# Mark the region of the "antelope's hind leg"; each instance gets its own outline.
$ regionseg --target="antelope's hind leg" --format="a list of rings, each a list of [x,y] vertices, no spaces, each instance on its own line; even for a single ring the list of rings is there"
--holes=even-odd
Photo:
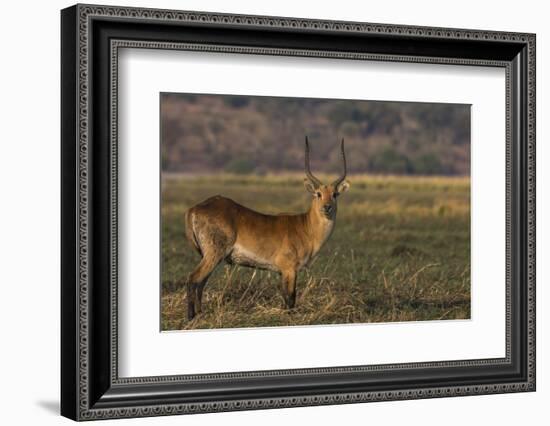
[[[187,286],[188,314],[188,320],[194,319],[195,315],[201,313],[202,309],[202,295],[204,287],[210,275],[223,258],[223,252],[207,254],[206,253],[194,270],[188,277]]]
[[[221,259],[215,259],[204,257],[203,258],[188,278],[187,284],[188,320],[191,320],[202,311],[202,292],[208,278],[215,268]]]
[[[188,304],[188,319],[190,320],[194,318],[196,314],[201,312],[202,308],[202,296],[204,287],[210,275],[218,265],[227,255],[231,249],[236,237],[231,226],[222,219],[216,216],[212,216],[207,212],[200,213],[195,212],[188,216],[190,224],[188,226],[191,230],[192,242],[203,257],[188,278],[187,284]]]

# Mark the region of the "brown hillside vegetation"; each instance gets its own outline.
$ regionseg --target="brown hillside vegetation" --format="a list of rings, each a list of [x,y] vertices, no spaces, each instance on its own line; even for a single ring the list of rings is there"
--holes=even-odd
[[[469,175],[470,149],[470,105],[293,98],[179,94],[161,94],[162,169],[166,172],[206,173],[213,172],[227,172],[239,174],[296,171],[303,170],[303,136],[308,135],[312,145],[312,169],[335,173],[340,168],[337,146],[340,139],[345,138],[350,173],[445,175]]]

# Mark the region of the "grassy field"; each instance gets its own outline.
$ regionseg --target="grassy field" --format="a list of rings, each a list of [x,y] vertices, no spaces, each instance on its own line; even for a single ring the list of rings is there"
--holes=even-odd
[[[279,277],[276,273],[235,266],[220,265],[208,281],[203,295],[203,313],[187,322],[185,280],[199,260],[199,256],[189,245],[184,236],[184,211],[193,205],[213,195],[221,194],[251,208],[266,213],[306,211],[310,197],[303,188],[303,175],[265,176],[231,176],[186,177],[169,175],[162,178],[162,258],[161,325],[163,330],[273,326],[462,319],[470,318],[470,184],[468,178],[425,177],[350,176],[351,189],[339,198],[338,211],[335,230],[309,270],[302,270],[298,277],[296,307],[290,311],[285,310],[279,290]]]

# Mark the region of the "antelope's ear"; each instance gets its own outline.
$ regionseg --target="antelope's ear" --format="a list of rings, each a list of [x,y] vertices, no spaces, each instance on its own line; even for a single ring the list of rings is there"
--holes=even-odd
[[[305,178],[304,179],[304,185],[306,189],[309,193],[314,194],[316,193],[316,189],[315,186],[309,179]]]
[[[339,184],[337,188],[337,192],[340,193],[346,192],[349,188],[350,187],[350,183],[346,180],[345,180]]]

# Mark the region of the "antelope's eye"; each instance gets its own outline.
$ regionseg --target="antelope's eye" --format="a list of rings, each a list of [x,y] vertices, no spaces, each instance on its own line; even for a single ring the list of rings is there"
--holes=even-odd
[[[316,192],[316,194],[317,198],[321,198],[321,193],[320,192]]]
[[[333,198],[337,198],[340,194],[338,192],[334,192],[333,194]]]

